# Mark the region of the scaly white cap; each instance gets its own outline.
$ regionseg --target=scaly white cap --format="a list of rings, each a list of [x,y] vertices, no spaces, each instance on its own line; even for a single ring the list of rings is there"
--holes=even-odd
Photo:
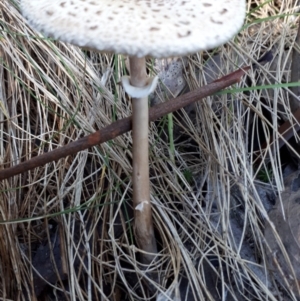
[[[79,46],[100,51],[104,51],[140,57],[149,56],[160,58],[162,57],[179,56],[213,48],[226,42],[236,34],[243,24],[246,8],[246,0],[21,0],[21,10],[31,26],[48,36]]]

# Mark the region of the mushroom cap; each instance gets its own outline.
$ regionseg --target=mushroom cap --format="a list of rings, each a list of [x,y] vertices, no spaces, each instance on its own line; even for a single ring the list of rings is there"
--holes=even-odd
[[[234,36],[242,26],[245,17],[246,5],[246,0],[21,0],[21,10],[31,26],[46,35],[78,46],[101,51],[106,51],[140,57],[146,56],[161,57],[179,56],[213,48],[224,43]]]

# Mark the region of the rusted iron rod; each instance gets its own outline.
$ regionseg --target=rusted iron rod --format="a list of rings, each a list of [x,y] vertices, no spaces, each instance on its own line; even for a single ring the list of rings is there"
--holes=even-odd
[[[12,167],[0,170],[0,180],[3,180],[54,161],[56,161],[67,156],[76,154],[78,152],[113,139],[131,130],[131,116],[117,121],[104,128],[99,130],[94,133],[79,139],[64,146],[30,159]],[[161,103],[149,109],[149,121],[154,121],[165,115],[173,112],[213,94],[223,89],[240,81],[241,78],[252,66],[246,66],[223,77],[211,83],[200,88],[163,103]]]

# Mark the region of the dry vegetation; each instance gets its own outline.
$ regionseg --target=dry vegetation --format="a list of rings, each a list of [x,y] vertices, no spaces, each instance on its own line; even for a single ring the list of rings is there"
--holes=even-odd
[[[168,142],[167,117],[151,125],[150,143],[151,199],[154,209],[153,215],[159,247],[159,259],[149,268],[160,275],[160,284],[152,283],[159,293],[157,300],[191,300],[296,300],[291,292],[286,292],[275,280],[266,266],[263,230],[269,208],[265,199],[268,189],[276,194],[283,189],[283,171],[277,145],[269,147],[269,158],[264,158],[259,166],[253,163],[261,142],[257,141],[258,128],[268,136],[275,135],[279,120],[292,118],[289,103],[290,91],[277,85],[288,81],[293,46],[297,30],[297,2],[292,0],[283,0],[280,7],[276,1],[253,0],[248,6],[249,13],[244,27],[234,40],[214,52],[202,53],[188,57],[184,72],[187,84],[185,88],[193,90],[210,81],[203,66],[205,61],[212,65],[213,78],[218,78],[245,64],[253,63],[269,49],[273,52],[274,60],[255,71],[251,71],[229,93],[211,97],[198,103],[190,110],[174,116],[175,153]],[[132,229],[131,186],[131,135],[127,133],[117,139],[6,180],[0,182],[0,300],[42,300],[148,300],[145,290],[145,271],[138,262],[139,252],[135,245]],[[131,114],[130,102],[118,82],[121,76],[127,72],[124,58],[120,56],[82,52],[79,48],[49,40],[32,31],[24,22],[18,10],[18,0],[0,0],[0,167],[4,169],[66,144]],[[256,89],[240,92],[237,88],[257,87],[261,85],[275,85],[270,89]],[[258,182],[263,170],[267,177],[268,185]],[[42,281],[35,270],[47,279]],[[269,122],[266,118],[267,112],[272,116]]]

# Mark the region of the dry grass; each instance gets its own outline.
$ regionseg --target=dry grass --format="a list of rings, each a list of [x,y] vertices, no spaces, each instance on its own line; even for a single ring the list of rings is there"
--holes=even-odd
[[[157,287],[160,294],[173,299],[182,277],[187,277],[194,300],[225,300],[231,291],[234,300],[277,300],[277,286],[271,283],[264,263],[263,222],[267,213],[256,187],[257,170],[253,164],[253,154],[255,130],[258,120],[266,120],[262,112],[263,108],[282,118],[291,118],[287,90],[276,86],[270,90],[258,89],[247,93],[235,92],[234,89],[248,87],[250,78],[253,85],[282,83],[288,76],[291,52],[296,32],[295,5],[292,0],[283,1],[280,11],[272,1],[253,0],[245,27],[235,39],[217,50],[222,60],[213,77],[218,78],[242,65],[254,62],[267,50],[273,50],[275,63],[263,66],[259,78],[253,72],[228,94],[208,98],[196,106],[195,120],[185,113],[183,119],[177,120],[177,125],[185,135],[185,141],[175,141],[175,163],[171,158],[168,144],[163,137],[160,123],[151,126],[150,142],[151,186],[154,219],[160,248],[159,259],[152,268],[159,271],[162,282]],[[61,238],[63,275],[68,276],[52,286],[43,300],[144,300],[141,279],[146,276],[137,261],[138,251],[135,247],[131,226],[131,137],[129,133],[109,142],[0,183],[0,276],[0,300],[33,300],[33,258],[39,246],[55,234]],[[26,25],[17,9],[18,1],[0,0],[0,160],[1,168],[5,168],[75,140],[132,113],[130,104],[118,81],[126,69],[123,56],[85,54],[76,47],[44,39]],[[206,83],[202,59],[217,58],[210,53],[201,53],[189,57],[185,73],[190,90]],[[283,190],[283,179],[277,152],[270,152],[273,191]],[[215,292],[207,277],[207,273],[218,273],[220,290],[224,296],[216,298]],[[276,134],[277,117],[270,123],[275,131],[270,133],[266,121],[263,126],[268,135]],[[203,269],[213,257],[215,265]],[[233,219],[231,214],[240,214],[241,218]]]

